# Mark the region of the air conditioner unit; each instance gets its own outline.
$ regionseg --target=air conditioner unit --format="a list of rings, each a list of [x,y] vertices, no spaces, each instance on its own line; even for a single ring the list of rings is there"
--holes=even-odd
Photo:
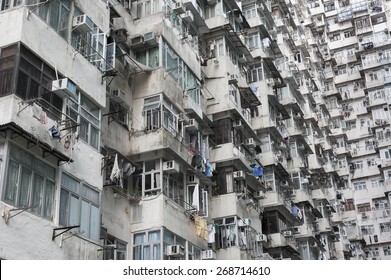
[[[229,75],[229,82],[228,80],[229,84],[236,84],[238,83],[237,76],[233,74]]]
[[[249,138],[245,140],[245,145],[251,148],[254,148],[255,146],[255,142],[254,138]]]
[[[193,184],[198,184],[199,182],[199,178],[197,176],[193,175],[188,175],[187,180],[188,183]]]
[[[283,234],[284,237],[289,237],[293,236],[293,235],[292,231],[284,231]]]
[[[163,171],[165,171],[167,173],[179,173],[179,165],[176,161],[173,160],[169,161],[163,162]]]
[[[259,191],[255,193],[254,192],[253,197],[256,199],[265,199],[267,197],[265,192],[263,191]]]
[[[245,179],[245,175],[244,171],[235,171],[234,173],[233,171],[233,176],[234,180],[243,180]]]
[[[197,121],[193,118],[192,118],[190,119],[189,120],[188,125],[185,125],[185,129],[189,131],[194,131],[199,129],[199,126]]]
[[[131,39],[131,44],[133,47],[141,45],[144,43],[144,37],[141,35],[138,36]]]
[[[183,20],[188,22],[192,22],[194,21],[194,17],[191,11],[189,10],[185,11],[187,12],[181,14],[180,16],[182,19]]]
[[[264,234],[257,234],[256,237],[256,242],[262,242],[266,243],[267,241],[267,236]]]
[[[120,28],[122,29],[114,30],[112,33],[112,35],[116,43],[123,43],[127,41],[127,35],[128,37],[127,30],[124,28]]]
[[[94,26],[92,19],[85,14],[77,16],[75,16],[73,18],[73,30],[83,33],[89,32],[93,30]]]
[[[268,86],[274,86],[275,84],[275,82],[273,78],[270,78],[266,79],[266,82]]]
[[[242,121],[239,119],[237,121],[236,119],[233,123],[233,127],[237,129],[242,129],[243,127]]]
[[[281,186],[284,187],[288,187],[289,185],[288,181],[284,180],[282,181],[281,182]]]
[[[185,7],[184,7],[182,2],[180,1],[176,3],[175,3],[173,7],[173,11],[177,14],[181,14],[185,12]]]
[[[247,61],[247,59],[245,55],[244,54],[240,54],[238,60],[240,63],[246,63]]]
[[[247,218],[243,219],[239,219],[238,222],[238,227],[244,227],[251,226],[252,222],[251,219]]]
[[[52,92],[53,92],[60,95],[62,97],[68,97],[72,95],[76,95],[76,92],[77,86],[73,81],[68,78],[65,78],[61,79],[52,81]]]
[[[205,250],[201,252],[201,259],[204,260],[216,260],[216,253],[212,250]]]
[[[166,255],[169,256],[178,257],[183,256],[185,255],[185,251],[183,246],[179,245],[168,245],[167,248]]]
[[[145,43],[151,46],[153,45],[157,45],[158,43],[157,38],[156,40],[156,36],[154,32],[147,32],[149,33],[145,33],[143,37],[144,39],[144,43]]]
[[[119,89],[115,90],[112,90],[111,95],[111,99],[117,102],[121,103],[125,103],[125,101],[126,93],[123,91]]]

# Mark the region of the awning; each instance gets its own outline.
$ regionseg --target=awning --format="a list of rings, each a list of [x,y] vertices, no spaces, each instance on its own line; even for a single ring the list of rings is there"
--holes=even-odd
[[[137,61],[129,56],[130,55],[125,54],[124,56],[125,60],[129,66],[129,73],[132,74],[138,74],[144,72],[151,72],[152,70],[152,68],[145,65]]]
[[[253,108],[258,106],[262,104],[261,103],[258,98],[255,94],[254,90],[250,87],[241,87],[239,88],[242,100],[241,105],[242,103],[242,108]]]
[[[73,162],[73,161],[70,157],[63,153],[58,150],[55,149],[48,144],[40,140],[30,133],[19,126],[16,123],[12,122],[2,125],[0,125],[0,132],[7,132],[5,131],[10,130],[14,133],[28,141],[28,142],[33,143],[37,145],[43,150],[43,154],[42,156],[43,158],[47,156],[48,154],[53,156],[58,159],[58,165],[60,161],[65,162]]]

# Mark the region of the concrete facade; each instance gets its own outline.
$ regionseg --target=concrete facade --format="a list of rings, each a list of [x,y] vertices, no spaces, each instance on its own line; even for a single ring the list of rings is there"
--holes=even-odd
[[[389,9],[387,1],[296,1],[214,0],[196,1],[146,0],[134,1],[114,0],[90,1],[57,0],[42,2],[36,0],[14,1],[0,0],[0,212],[0,259],[89,259],[170,260],[229,259],[246,260],[269,259],[319,260],[340,259],[390,259],[391,147],[389,79],[390,52]]]

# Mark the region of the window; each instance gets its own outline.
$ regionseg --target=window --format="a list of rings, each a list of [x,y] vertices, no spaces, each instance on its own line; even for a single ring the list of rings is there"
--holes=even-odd
[[[163,176],[163,194],[170,199],[179,205],[183,207],[184,205],[184,182],[183,175],[182,173],[176,174],[168,174],[164,173]]]
[[[140,233],[133,234],[133,260],[161,260],[161,233],[160,229],[155,231],[152,231]]]
[[[227,118],[216,121],[214,127],[214,133],[215,141],[217,145],[228,143],[232,143],[233,141],[233,123],[231,119],[230,118]]]
[[[389,222],[385,222],[387,223],[380,223],[379,228],[380,226],[380,232],[382,233],[386,233],[391,232],[391,223]]]
[[[349,30],[344,32],[344,37],[347,38],[354,37],[355,35],[355,30],[353,29]]]
[[[179,85],[194,102],[198,107],[200,104],[200,92],[199,85],[200,83],[196,76],[188,66],[184,62],[164,40],[163,43],[162,52],[163,60],[163,66],[169,76],[175,80]]]
[[[168,255],[167,252],[167,247],[173,245],[178,245],[183,247],[184,248],[185,248],[186,242],[186,240],[175,234],[165,229],[164,228],[163,239],[163,254],[164,252],[163,259],[165,260],[172,259],[173,257]],[[185,259],[185,255],[181,256],[174,256],[175,260],[181,260]]]
[[[251,83],[260,81],[264,79],[263,74],[263,67],[261,63],[253,65],[252,64],[249,68],[248,73],[248,82]]]
[[[127,243],[111,235],[107,235],[107,236],[104,240],[103,259],[106,260],[126,260],[127,258]]]
[[[236,85],[232,84],[230,85],[229,86],[229,95],[232,102],[233,100],[233,102],[237,107],[238,103],[238,89]]]
[[[194,245],[190,243],[188,243],[188,260],[201,260],[201,249]]]
[[[67,110],[67,115],[71,117],[71,119],[81,125],[73,130],[77,131],[80,139],[89,145],[98,150],[99,149],[100,135],[100,108],[93,103],[78,90],[76,96],[73,96],[68,99]]]
[[[332,42],[336,41],[341,40],[341,37],[340,33],[334,33],[336,34],[331,34],[330,37],[330,41]]]
[[[179,112],[173,104],[167,98],[162,95],[152,97],[144,99],[144,103],[143,112],[146,124],[146,130],[148,131],[157,129],[163,126],[168,131],[174,135],[176,135],[178,128],[178,120]]]
[[[370,235],[374,234],[374,226],[372,225],[364,225],[366,226],[361,226],[361,231],[363,235]]]
[[[237,222],[237,217],[233,216],[231,217],[227,217],[222,219],[218,219],[213,221],[215,225],[221,225],[218,227],[216,227],[215,240],[216,249],[223,249],[238,245],[238,241]]]
[[[357,182],[353,183],[354,189],[356,191],[367,190],[366,182],[364,181],[360,182]]]
[[[27,5],[31,5],[32,11],[35,13],[48,24],[57,32],[66,39],[69,17],[70,0],[54,0],[47,3],[43,3],[41,2],[45,2],[41,0],[27,0]],[[32,5],[42,3],[38,6]]]
[[[141,18],[145,16],[146,16],[159,12],[159,5],[158,5],[160,2],[156,0],[149,0],[145,1],[138,1],[137,6],[137,18]]]
[[[156,48],[151,48],[146,50],[140,51],[136,53],[136,60],[141,63],[150,67],[154,68],[159,67],[159,47],[154,47]]]
[[[370,203],[364,203],[360,204],[357,204],[357,212],[359,213],[371,211]]]
[[[11,45],[13,46],[6,47],[0,50],[0,96],[11,94],[12,90],[12,84],[14,75],[13,75],[16,62],[16,55],[18,50],[17,45]]]
[[[253,34],[249,34],[246,38],[246,44],[250,50],[259,48],[260,44],[260,40],[259,33],[251,33]]]
[[[3,201],[17,207],[32,207],[29,211],[34,214],[48,220],[52,220],[53,218],[54,197],[55,189],[55,176],[56,170],[52,167],[34,157],[33,155],[22,149],[12,144],[10,145],[10,156],[6,178],[5,193],[4,191]]]
[[[59,224],[63,226],[67,226],[80,225],[80,233],[86,237],[96,241],[98,241],[100,237],[100,196],[99,192],[83,183],[64,173],[63,172],[61,182],[61,188],[59,216]]]
[[[42,98],[37,101],[44,111],[48,113],[48,116],[58,121],[62,119],[63,100],[61,97],[51,92],[52,88],[52,81],[56,79],[55,71],[38,57],[21,44],[20,49],[20,53],[19,64],[17,70],[17,80],[16,95],[25,100],[36,98]],[[16,54],[17,49],[16,45],[4,53],[11,53],[11,52]],[[0,73],[0,87],[1,85],[1,71]],[[0,62],[0,69],[2,69],[1,64],[1,59]],[[6,64],[11,65],[12,61]],[[11,60],[11,57],[7,58]]]
[[[195,210],[197,211],[199,216],[203,217],[207,217],[208,215],[208,192],[205,190],[201,189],[200,185],[198,184],[191,184],[186,186],[187,196],[187,204],[189,205],[190,209],[191,210]]]
[[[244,5],[242,9],[243,16],[247,19],[247,20],[252,18],[256,18],[257,16],[256,4],[255,3],[251,3],[253,4]]]
[[[355,210],[354,200],[352,199],[347,199],[345,204],[344,207],[345,211],[351,211]]]
[[[324,4],[324,8],[325,12],[326,12],[330,11],[335,10],[335,4],[333,0],[332,2],[328,2]]]
[[[122,125],[126,128],[128,128],[129,114],[128,115],[129,109],[125,105],[114,101],[115,100],[110,100],[110,106],[109,111],[110,109],[109,121],[115,121]]]

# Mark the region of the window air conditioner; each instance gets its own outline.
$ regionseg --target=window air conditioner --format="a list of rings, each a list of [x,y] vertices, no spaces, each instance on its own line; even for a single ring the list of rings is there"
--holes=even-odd
[[[185,251],[183,246],[179,245],[168,245],[167,248],[166,254],[167,256],[171,256],[178,257],[183,256],[185,255]]]
[[[190,118],[192,119],[189,119],[189,121],[188,125],[185,125],[185,129],[189,131],[194,131],[199,129],[198,123],[194,118]]]
[[[177,14],[181,14],[185,12],[185,9],[181,1],[180,1],[176,3],[175,3],[173,7],[173,11]]]
[[[167,173],[179,173],[179,165],[176,161],[173,160],[169,161],[163,162],[163,171],[165,171]]]
[[[204,260],[216,260],[216,253],[212,250],[205,250],[201,252],[201,259]]]
[[[229,84],[236,84],[238,83],[237,76],[233,74],[229,75],[229,82],[228,80]]]
[[[192,22],[194,21],[194,17],[191,11],[189,10],[185,11],[187,12],[181,14],[180,16],[182,19],[183,20],[188,22]]]
[[[61,79],[52,81],[52,92],[59,94],[62,97],[68,97],[72,95],[76,95],[76,90],[77,86],[73,81],[68,78],[65,78]]]
[[[243,127],[242,121],[239,119],[237,121],[236,119],[233,123],[233,127],[237,129],[242,129]]]
[[[266,197],[266,193],[263,191],[259,191],[255,193],[254,193],[253,197],[256,199],[265,199]]]
[[[281,186],[284,187],[288,187],[289,186],[288,181],[284,180],[285,181],[281,181]]]
[[[132,46],[136,46],[140,45],[144,43],[144,37],[140,35],[131,39],[131,44]]]
[[[245,144],[246,146],[254,148],[255,147],[255,143],[254,138],[249,138],[245,140]]]
[[[251,226],[252,222],[251,219],[247,218],[243,219],[239,219],[238,222],[238,227],[244,227]]]
[[[83,33],[89,32],[93,30],[94,26],[93,22],[90,17],[89,17],[85,14],[77,16],[75,16],[73,18],[73,29],[76,31]]]
[[[274,79],[273,78],[270,78],[266,79],[266,82],[268,86],[274,86],[275,84]]]
[[[119,103],[125,103],[125,99],[126,93],[123,91],[119,89],[115,90],[112,90],[111,95],[111,99]]]
[[[245,176],[244,171],[235,171],[234,173],[233,171],[233,176],[234,180],[244,180],[245,178]]]
[[[113,31],[112,35],[116,43],[123,43],[127,41],[127,35],[128,37],[127,30],[125,28],[121,28]]]
[[[240,63],[246,63],[247,61],[247,59],[245,55],[244,54],[240,54],[238,59]]]
[[[199,182],[199,178],[194,175],[188,175],[187,180],[188,183],[193,184],[198,184]]]
[[[293,236],[293,235],[292,231],[284,231],[283,234],[284,237],[289,237]]]
[[[158,44],[155,33],[153,32],[147,32],[149,33],[145,33],[143,37],[144,39],[144,43],[147,43],[149,45],[156,45]]]
[[[267,236],[264,234],[257,234],[256,237],[256,242],[262,242],[266,243],[267,241]]]

